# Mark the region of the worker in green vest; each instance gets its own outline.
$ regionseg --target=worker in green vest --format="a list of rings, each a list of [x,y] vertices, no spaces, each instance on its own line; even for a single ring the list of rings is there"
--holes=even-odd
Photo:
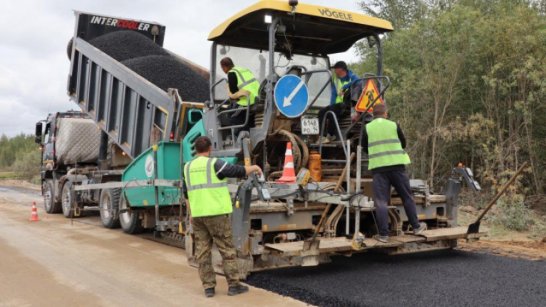
[[[203,285],[206,297],[213,297],[215,293],[216,279],[211,257],[212,244],[215,244],[223,259],[223,268],[228,284],[228,295],[232,296],[249,291],[247,286],[240,285],[236,254],[232,239],[232,227],[231,223],[232,203],[227,184],[227,178],[241,178],[254,172],[261,174],[261,168],[255,165],[249,166],[232,165],[220,159],[210,157],[211,147],[211,140],[204,135],[195,140],[196,158],[186,164],[184,168],[184,188],[187,193],[195,245],[195,259],[199,266],[199,275]]]
[[[347,64],[343,61],[337,61],[333,67],[334,73],[332,77],[331,88],[331,99],[330,104],[319,111],[319,126],[322,127],[322,122],[326,119],[325,130],[327,131],[321,131],[323,136],[321,139],[322,143],[327,144],[337,139],[337,129],[331,117],[325,118],[325,114],[329,111],[333,112],[339,122],[343,116],[349,112],[351,108],[350,91],[351,86],[358,78],[350,69],[349,71]]]
[[[388,206],[391,194],[391,186],[393,186],[402,200],[408,221],[413,230],[414,234],[420,234],[427,229],[426,223],[419,223],[416,206],[410,186],[409,180],[404,166],[410,164],[410,158],[404,149],[406,146],[406,139],[399,125],[396,123],[387,119],[387,109],[385,104],[379,104],[374,106],[373,113],[374,119],[365,126],[365,130],[362,136],[363,140],[363,149],[368,155],[368,169],[372,171],[373,177],[373,188],[375,209],[379,231],[377,238],[380,242],[387,243],[389,238],[388,218]]]
[[[252,72],[248,69],[243,67],[235,66],[232,59],[228,57],[224,57],[220,62],[221,69],[227,74],[229,97],[234,103],[231,105],[230,109],[240,109],[229,114],[228,121],[230,125],[239,125],[244,123],[246,118],[246,110],[248,105],[254,105],[259,92],[260,84]],[[254,115],[250,107],[249,121],[244,130],[254,126]]]

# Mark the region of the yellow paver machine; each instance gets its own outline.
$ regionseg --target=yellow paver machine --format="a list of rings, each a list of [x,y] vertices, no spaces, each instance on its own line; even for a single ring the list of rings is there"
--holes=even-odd
[[[416,202],[419,220],[426,223],[429,229],[421,235],[414,235],[410,231],[400,198],[392,194],[389,208],[390,242],[382,243],[373,238],[377,233],[371,174],[367,169],[367,158],[360,145],[363,128],[372,115],[368,111],[377,103],[386,103],[383,96],[390,84],[389,78],[383,75],[381,36],[393,30],[388,21],[352,12],[291,1],[260,1],[235,15],[215,28],[208,37],[212,41],[210,75],[211,99],[204,104],[202,124],[195,127],[200,133],[189,133],[183,141],[188,144],[199,135],[207,135],[212,139],[214,156],[234,162],[241,160],[258,164],[264,169],[265,177],[261,179],[253,176],[245,181],[232,181],[229,186],[234,200],[233,226],[235,243],[242,268],[247,272],[286,266],[317,265],[335,254],[348,255],[377,248],[392,254],[454,248],[460,238],[479,238],[480,232],[469,235],[466,227],[457,227],[457,196],[464,179],[473,189],[480,189],[468,168],[455,167],[445,195],[433,194],[424,180],[410,180]],[[345,96],[360,113],[350,112],[340,117],[329,111],[319,127],[318,110],[328,105],[331,98],[332,73],[329,55],[346,51],[362,40],[377,53],[377,70],[365,74],[355,81]],[[224,108],[230,103],[225,75],[219,64],[220,58],[230,57],[236,65],[249,69],[261,84],[255,104],[233,109]],[[278,182],[284,168],[287,143],[291,144],[296,177],[294,182]],[[321,143],[325,122],[335,126],[338,136],[337,141],[326,144]],[[232,125],[221,120],[234,112],[245,112],[245,122]],[[186,247],[191,260],[193,251],[191,238],[186,238]],[[370,97],[366,90],[372,82],[375,90]],[[309,168],[320,169],[311,176]]]

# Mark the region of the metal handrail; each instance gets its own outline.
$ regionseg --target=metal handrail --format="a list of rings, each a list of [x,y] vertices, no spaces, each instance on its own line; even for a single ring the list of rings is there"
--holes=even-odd
[[[219,127],[218,130],[236,129],[244,127],[248,124],[249,120],[250,111],[250,107],[254,104],[250,105],[250,95],[245,95],[245,98],[246,96],[248,102],[249,102],[246,107],[242,108],[237,108],[225,110],[218,113],[218,118],[219,116],[224,114],[233,113],[244,110],[246,112],[245,119],[244,123],[242,124],[235,125],[222,127]]]
[[[324,115],[321,126],[321,132],[319,138],[319,153],[322,157],[322,137],[323,137],[326,120],[329,114],[333,118],[337,132],[340,137],[340,141],[344,144],[343,134],[341,132],[337,118],[334,112],[330,110],[324,114]],[[347,150],[343,144],[342,148],[343,147],[346,159],[348,159],[349,155]]]
[[[309,80],[312,74],[317,73],[324,72],[328,73],[329,77],[328,79],[317,94],[313,100],[306,108],[304,112],[307,112],[308,109],[311,108],[321,95],[328,85],[329,84],[331,84],[332,80],[332,75],[330,70],[326,69],[322,69],[318,70],[313,70],[302,73],[302,75],[308,75],[310,76],[306,76],[306,85]]]

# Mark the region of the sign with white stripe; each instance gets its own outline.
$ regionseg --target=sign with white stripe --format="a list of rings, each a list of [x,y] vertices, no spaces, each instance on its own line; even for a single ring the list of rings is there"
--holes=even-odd
[[[274,92],[274,97],[275,103],[279,111],[285,116],[289,118],[296,118],[301,116],[306,110],[309,99],[308,89],[304,81],[299,77],[295,75],[286,75],[280,78],[275,87]]]

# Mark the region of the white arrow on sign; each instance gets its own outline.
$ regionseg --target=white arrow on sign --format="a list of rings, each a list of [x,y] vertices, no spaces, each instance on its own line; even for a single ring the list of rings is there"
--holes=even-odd
[[[286,107],[291,105],[292,100],[299,91],[304,84],[303,80],[300,80],[300,81],[298,84],[290,94],[289,96],[284,98],[283,103],[283,107]]]

